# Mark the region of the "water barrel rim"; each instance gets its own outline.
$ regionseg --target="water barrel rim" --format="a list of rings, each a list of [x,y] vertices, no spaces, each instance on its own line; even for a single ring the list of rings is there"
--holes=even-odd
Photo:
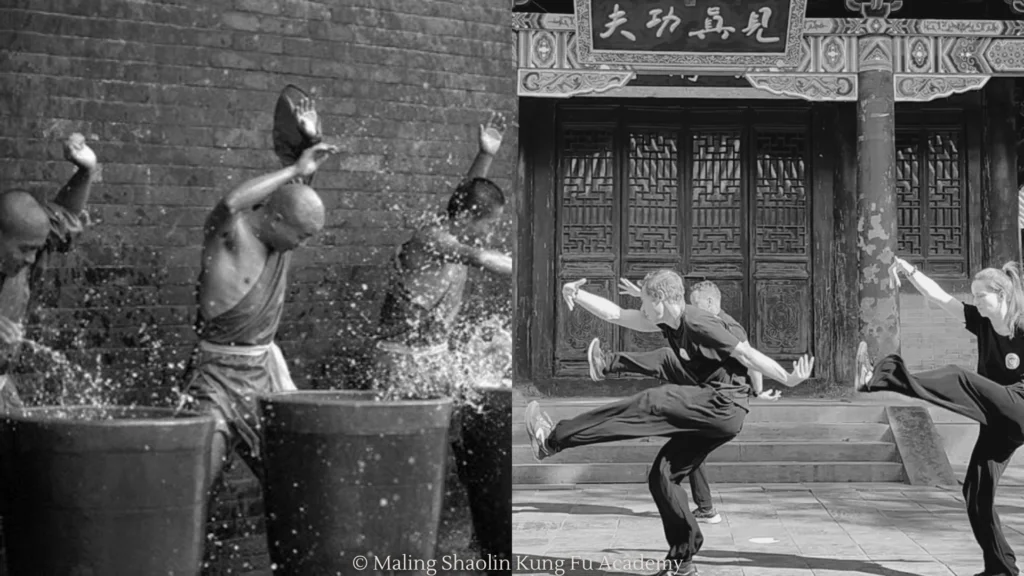
[[[512,392],[514,387],[511,385],[507,385],[503,384],[499,385],[492,385],[476,382],[478,383],[473,383],[470,387],[475,390],[484,391],[505,391]]]
[[[342,397],[331,399],[324,399],[324,396],[343,391],[290,391],[283,393],[260,394],[258,398],[260,403],[269,404],[314,405],[330,405],[387,406],[443,406],[454,402],[452,398],[445,397],[430,399],[401,399],[397,400],[355,399]],[[350,392],[369,392],[371,391],[354,391]]]
[[[143,411],[155,414],[165,414],[166,416],[134,419],[128,418],[88,419],[47,417],[46,414],[56,411],[78,411],[95,410],[104,408],[86,405],[64,406],[47,406],[27,407],[0,415],[0,419],[24,423],[41,424],[57,424],[70,426],[113,427],[152,427],[155,422],[162,426],[187,427],[206,422],[216,423],[213,415],[194,411],[157,407],[112,406],[106,408],[127,412],[138,412]]]

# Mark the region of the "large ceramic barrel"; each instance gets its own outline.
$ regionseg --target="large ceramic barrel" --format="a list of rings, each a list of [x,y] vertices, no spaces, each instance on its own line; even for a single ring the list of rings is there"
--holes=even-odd
[[[291,576],[382,573],[411,567],[379,564],[404,558],[422,562],[434,558],[443,491],[451,400],[377,402],[369,393],[312,391],[262,397],[259,402],[266,450],[264,496],[269,550],[275,574]]]
[[[2,495],[6,505],[3,525],[10,576],[137,576],[141,575],[196,576],[201,569],[207,502],[209,452],[214,431],[214,420],[208,416],[159,408],[95,407],[30,408],[0,417],[0,472],[3,476]]]
[[[512,388],[481,388],[479,406],[463,406],[461,419],[462,437],[455,445],[460,480],[467,489],[473,521],[474,535],[489,574],[508,574],[511,558],[512,533],[511,526],[511,503],[512,485],[511,468]]]

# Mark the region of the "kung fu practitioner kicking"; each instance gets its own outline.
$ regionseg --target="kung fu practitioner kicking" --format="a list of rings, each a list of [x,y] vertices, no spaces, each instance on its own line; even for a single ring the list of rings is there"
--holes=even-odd
[[[681,350],[679,355],[668,346],[651,351],[631,353],[606,353],[601,350],[599,338],[594,338],[588,349],[588,361],[592,380],[599,381],[612,374],[637,374],[658,379],[664,382],[683,385],[695,383],[693,377],[687,374],[684,363],[690,359]],[[721,291],[712,281],[702,281],[692,286],[689,295],[690,304],[722,319],[732,335],[742,342],[748,340],[747,332],[738,322],[721,308]],[[715,509],[705,466],[702,462],[689,476],[692,497],[697,508],[692,511],[696,521],[711,524],[718,524],[722,519]],[[744,384],[728,391],[736,401],[745,406],[748,397],[752,396],[769,401],[776,401],[780,396],[777,390],[763,391],[763,375],[755,370],[747,370],[749,385]],[[627,279],[619,279],[620,294],[642,299],[642,289]]]
[[[813,368],[813,359],[805,355],[795,363],[793,373],[788,373],[775,362],[732,334],[722,319],[696,307],[686,305],[684,284],[680,275],[670,270],[659,270],[646,275],[641,288],[641,310],[624,310],[615,303],[579,289],[583,281],[565,284],[562,293],[571,310],[578,304],[602,320],[637,331],[663,333],[676,356],[690,358],[682,374],[688,385],[669,384],[654,388],[553,425],[536,402],[531,402],[526,409],[526,424],[535,456],[539,460],[569,448],[607,442],[654,436],[670,437],[653,462],[649,478],[649,487],[660,514],[669,548],[663,575],[693,576],[699,573],[691,560],[703,545],[703,536],[689,507],[687,495],[681,483],[703,463],[707,455],[739,434],[748,410],[726,392],[744,385],[747,369],[755,370],[790,387],[798,385],[809,377]]]
[[[902,272],[925,297],[938,303],[943,310],[957,319],[962,319],[967,330],[976,336],[978,347],[977,374],[953,365],[937,369],[911,374],[900,355],[888,355],[872,366],[864,341],[858,346],[855,386],[857,392],[888,391],[923,400],[976,421],[981,425],[962,489],[966,501],[967,513],[975,538],[983,551],[984,571],[975,576],[1017,576],[1016,557],[1003,534],[994,501],[997,483],[1014,453],[1024,442],[1024,367],[1020,361],[1024,356],[1024,289],[1017,264],[1010,261],[1002,269],[988,268],[979,271],[972,282],[973,305],[962,302],[947,293],[915,267],[897,257],[889,270],[894,287],[900,286],[898,274]]]

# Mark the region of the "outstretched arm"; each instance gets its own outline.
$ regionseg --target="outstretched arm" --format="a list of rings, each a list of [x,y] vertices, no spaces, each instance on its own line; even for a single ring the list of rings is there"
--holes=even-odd
[[[918,269],[901,258],[896,257],[889,270],[890,277],[895,289],[900,286],[899,275],[901,271],[918,290],[922,295],[938,303],[942,309],[955,318],[965,321],[965,315],[963,303],[946,292],[934,281],[923,274]]]
[[[454,236],[438,228],[431,228],[421,233],[423,241],[430,249],[441,257],[447,260],[477,267],[498,274],[508,276],[512,275],[512,259],[509,255],[503,254],[498,251],[471,246],[458,241]]]
[[[74,214],[79,214],[84,210],[89,198],[92,183],[97,170],[98,164],[96,155],[86,143],[84,136],[78,133],[73,133],[64,144],[64,157],[79,169],[58,193],[54,202]]]
[[[805,355],[796,362],[792,373],[788,373],[776,362],[751,346],[746,340],[738,344],[729,354],[750,370],[756,371],[783,384],[788,387],[793,387],[801,383],[809,377],[813,369],[814,359]]]
[[[576,304],[578,304],[589,312],[603,321],[618,325],[633,330],[643,332],[660,332],[660,328],[652,322],[639,310],[626,310],[614,303],[604,298],[580,289],[587,279],[582,279],[575,282],[566,283],[563,287],[562,294],[570,310],[574,310]]]
[[[277,171],[246,181],[227,194],[215,208],[207,224],[207,234],[214,233],[237,214],[262,203],[278,188],[299,176],[303,177],[313,174],[322,162],[331,154],[337,152],[337,148],[326,144],[319,144],[304,151],[299,160],[294,164]]]
[[[748,370],[748,374],[751,380],[751,385],[755,395],[760,396],[763,391],[763,376],[761,372],[754,370]]]
[[[487,124],[479,126],[479,151],[467,175],[467,179],[486,178],[491,165],[500,147],[506,125],[504,115],[493,113]]]

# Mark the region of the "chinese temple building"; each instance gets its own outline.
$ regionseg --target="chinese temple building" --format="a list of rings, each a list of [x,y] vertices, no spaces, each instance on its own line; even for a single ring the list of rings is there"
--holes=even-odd
[[[617,278],[641,279],[650,270],[666,267],[680,271],[689,283],[710,279],[722,289],[724,309],[748,329],[751,344],[787,367],[801,354],[816,355],[815,386],[847,385],[852,378],[852,358],[857,341],[868,340],[872,353],[899,351],[914,369],[953,363],[973,367],[975,348],[961,324],[925,302],[908,282],[896,291],[885,274],[895,254],[908,259],[952,294],[967,298],[974,272],[1020,258],[1021,234],[1018,219],[1018,76],[1024,76],[1024,3],[1020,0],[528,0],[516,0],[512,21],[517,37],[521,149],[516,300],[517,343],[516,380],[552,395],[621,395],[652,383],[636,380],[588,381],[585,350],[595,335],[617,350],[643,350],[663,345],[662,335],[619,330],[581,311],[569,312],[558,295],[563,283],[586,277],[584,288],[636,309],[640,301],[617,293]]]

